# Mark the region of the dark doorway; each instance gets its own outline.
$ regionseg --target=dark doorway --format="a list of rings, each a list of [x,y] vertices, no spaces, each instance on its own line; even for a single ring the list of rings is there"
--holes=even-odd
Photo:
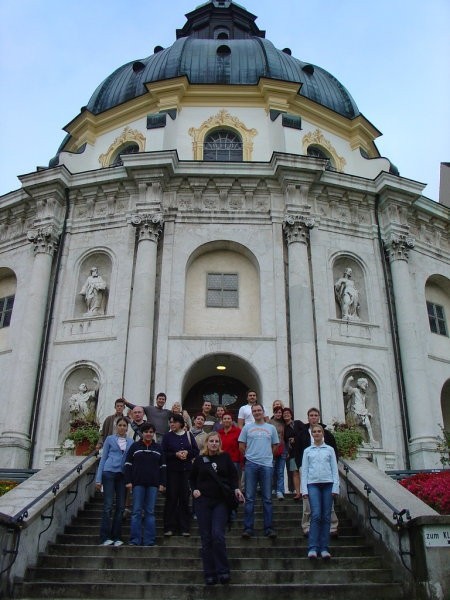
[[[213,404],[213,409],[219,405],[224,406],[228,411],[232,413],[234,420],[237,420],[238,411],[241,406],[246,403],[247,386],[237,379],[225,376],[213,376],[202,380],[194,385],[189,391],[186,396],[183,403],[183,408],[192,416],[201,411],[202,404],[205,400],[209,400]]]

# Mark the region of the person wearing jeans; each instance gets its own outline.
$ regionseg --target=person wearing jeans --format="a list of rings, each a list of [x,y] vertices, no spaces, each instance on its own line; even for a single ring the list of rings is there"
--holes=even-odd
[[[100,530],[100,544],[122,546],[121,533],[122,517],[125,504],[125,483],[123,471],[126,454],[132,443],[131,439],[127,438],[128,420],[124,417],[119,417],[116,422],[116,433],[107,437],[104,443],[101,459],[96,473],[96,488],[99,492],[103,485],[103,509]],[[114,501],[115,505],[114,516],[112,516]]]
[[[324,429],[320,424],[316,424],[311,427],[311,432],[313,439],[313,444],[304,451],[302,465],[301,489],[303,498],[309,500],[311,511],[311,520],[308,541],[308,558],[315,560],[320,556],[325,560],[331,557],[329,550],[330,526],[333,498],[339,494],[339,478],[335,453],[333,448],[324,443]]]
[[[273,461],[274,472],[273,473],[273,489],[279,501],[284,499],[285,486],[284,483],[284,473],[286,462],[286,458],[287,454],[284,442],[284,421],[282,415],[282,407],[280,402],[280,405],[276,405],[273,410],[273,415],[269,422],[276,428],[280,442],[275,453]]]
[[[279,443],[278,435],[274,426],[265,422],[264,410],[261,404],[253,404],[252,409],[253,423],[245,425],[240,434],[238,439],[241,452],[245,457],[245,501],[243,538],[252,538],[254,531],[254,512],[257,486],[259,482],[261,490],[263,505],[264,531],[266,536],[274,538],[276,534],[272,526],[272,502],[271,491],[273,472],[273,455]]]
[[[125,463],[125,476],[126,486],[132,493],[132,509],[129,545],[155,546],[156,540],[155,507],[158,490],[162,492],[165,488],[166,468],[162,447],[154,441],[155,427],[152,423],[146,422],[141,427],[142,439],[134,443],[129,449]],[[142,522],[142,512],[145,516]]]

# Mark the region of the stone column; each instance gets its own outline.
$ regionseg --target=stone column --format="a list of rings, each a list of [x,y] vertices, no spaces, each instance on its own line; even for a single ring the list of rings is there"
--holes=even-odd
[[[42,339],[46,314],[53,255],[57,245],[58,236],[52,224],[44,227],[28,231],[27,236],[28,240],[34,244],[34,260],[29,280],[27,284],[27,296],[21,320],[20,330],[18,334],[18,343],[14,345],[9,404],[6,409],[5,428],[0,437],[0,443],[1,465],[15,468],[28,468],[29,449],[30,445],[29,430],[32,413]]]
[[[292,380],[292,390],[294,410],[296,417],[304,420],[309,406],[319,406],[319,396],[317,370],[316,347],[309,262],[308,257],[309,230],[314,226],[314,219],[307,215],[293,215],[289,214],[285,218],[283,225],[288,245],[288,284],[290,327],[290,341]]]
[[[138,230],[138,241],[130,315],[125,373],[124,394],[125,398],[134,404],[147,406],[150,400],[151,371],[152,361],[155,295],[157,248],[158,239],[163,228],[163,218],[161,212],[152,214],[136,214],[132,216],[131,223]]]
[[[393,232],[389,236],[386,242],[390,262],[399,338],[400,350],[404,380],[410,432],[409,446],[412,469],[428,468],[431,464],[427,465],[427,454],[435,448],[436,444],[428,406],[428,395],[426,369],[426,358],[422,350],[424,344],[419,330],[415,304],[411,301],[414,297],[408,265],[408,258],[409,250],[414,248],[414,239],[406,234]],[[433,453],[433,465],[436,460]]]

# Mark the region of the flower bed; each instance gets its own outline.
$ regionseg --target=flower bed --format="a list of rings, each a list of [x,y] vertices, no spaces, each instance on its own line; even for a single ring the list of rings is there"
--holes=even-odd
[[[0,483],[0,496],[1,496],[5,494],[12,489],[18,485],[18,482],[14,481],[5,480],[1,480]]]
[[[450,469],[435,473],[419,473],[401,480],[399,483],[439,513],[447,515],[450,514]]]

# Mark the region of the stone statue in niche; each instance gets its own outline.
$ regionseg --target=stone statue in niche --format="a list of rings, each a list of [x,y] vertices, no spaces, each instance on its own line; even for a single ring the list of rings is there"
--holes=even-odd
[[[106,289],[107,288],[106,283],[99,273],[97,267],[93,266],[90,270],[90,274],[86,280],[80,292],[80,293],[84,298],[87,309],[85,316],[93,316],[104,315],[104,304]]]
[[[349,376],[346,381],[343,390],[344,394],[347,398],[346,410],[346,414],[354,420],[366,430],[368,436],[369,442],[372,446],[379,444],[374,438],[371,421],[372,415],[367,408],[366,403],[366,395],[368,387],[368,380],[363,377],[358,379],[354,388],[351,384],[354,380],[353,376]]]
[[[336,281],[334,287],[336,297],[341,309],[341,318],[345,320],[356,321],[360,321],[359,310],[360,312],[359,293],[352,278],[352,269],[347,267],[344,271],[343,276]]]
[[[69,400],[70,421],[74,421],[79,419],[89,421],[95,421],[96,417],[98,386],[98,381],[95,377],[93,380],[95,385],[94,389],[89,389],[85,382],[81,383],[79,387],[79,391],[71,396]]]

